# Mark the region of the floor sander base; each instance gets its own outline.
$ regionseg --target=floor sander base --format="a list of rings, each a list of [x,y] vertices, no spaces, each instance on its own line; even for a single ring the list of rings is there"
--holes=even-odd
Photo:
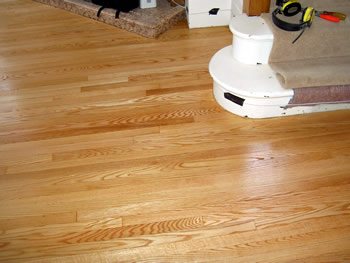
[[[290,89],[284,89],[279,82],[275,73],[268,64],[244,64],[235,59],[232,55],[232,45],[219,50],[212,58],[209,65],[209,70],[214,82],[213,86],[214,96],[219,105],[230,112],[243,117],[256,118],[267,118],[294,115],[345,109],[350,109],[350,103],[345,103],[335,104],[329,103],[313,105],[288,105],[294,96],[294,90]]]

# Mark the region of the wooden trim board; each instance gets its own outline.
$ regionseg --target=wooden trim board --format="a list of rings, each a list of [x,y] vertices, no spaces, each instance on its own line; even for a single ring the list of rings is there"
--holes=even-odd
[[[258,16],[262,13],[264,13],[269,12],[270,6],[270,0],[244,0],[243,3],[243,12],[248,14],[250,16]]]

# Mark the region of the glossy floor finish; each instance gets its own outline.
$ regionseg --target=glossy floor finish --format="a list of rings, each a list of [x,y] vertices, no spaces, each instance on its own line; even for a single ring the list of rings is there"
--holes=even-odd
[[[152,40],[54,8],[27,0],[2,0],[0,4],[0,204],[0,262],[277,262],[350,262],[350,110],[264,120],[240,118],[221,109],[213,99],[211,79],[208,72],[208,62],[215,52],[231,43],[232,35],[227,27],[188,30],[184,21],[156,39]]]

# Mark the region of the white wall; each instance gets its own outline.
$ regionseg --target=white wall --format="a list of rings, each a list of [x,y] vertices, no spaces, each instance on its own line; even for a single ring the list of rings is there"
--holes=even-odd
[[[242,14],[243,6],[243,0],[232,0],[232,15],[234,16],[240,14]]]

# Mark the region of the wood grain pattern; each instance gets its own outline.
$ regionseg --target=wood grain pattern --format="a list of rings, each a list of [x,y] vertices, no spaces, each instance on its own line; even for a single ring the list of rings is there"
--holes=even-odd
[[[262,12],[263,13],[268,13],[270,8],[270,0],[244,0],[243,3],[243,12],[250,16],[260,16]]]
[[[23,0],[5,0],[0,5],[0,262],[212,262],[350,262],[350,111],[342,111],[264,120],[253,120],[238,117],[226,112],[216,104],[212,94],[212,80],[208,72],[208,63],[215,52],[232,43],[232,35],[227,27],[188,29],[185,20],[156,39],[149,39],[41,4]]]

